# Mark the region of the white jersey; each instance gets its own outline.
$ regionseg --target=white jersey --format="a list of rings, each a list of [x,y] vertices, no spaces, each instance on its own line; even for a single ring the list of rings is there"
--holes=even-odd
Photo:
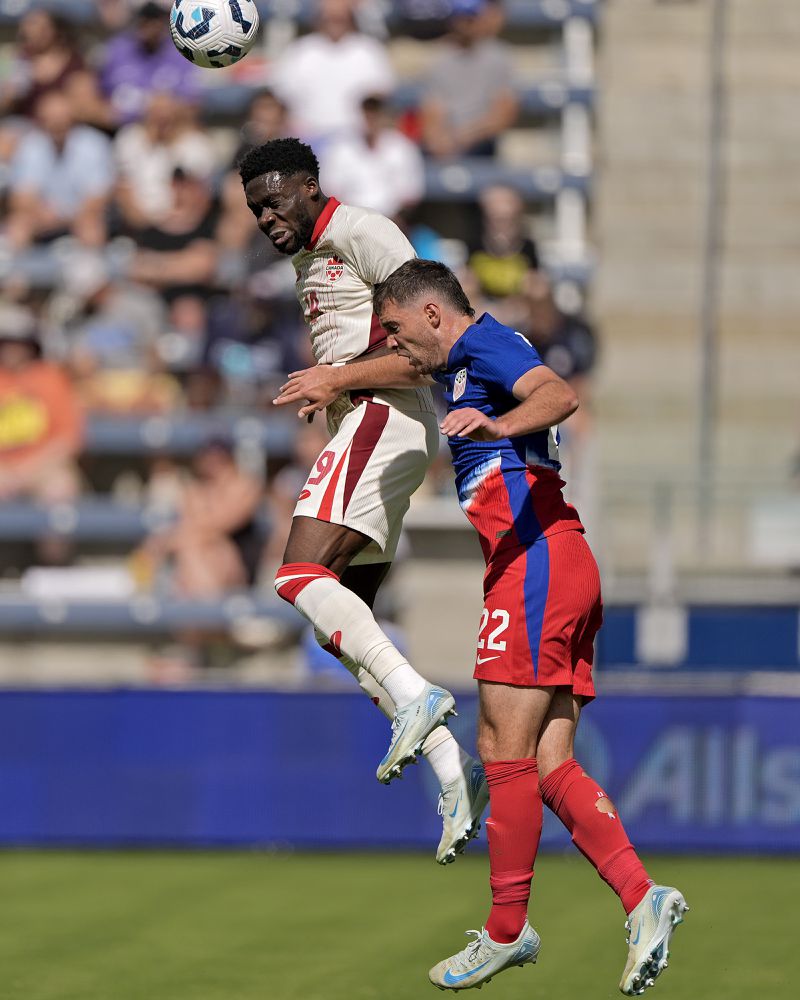
[[[310,333],[314,357],[319,364],[340,364],[362,357],[385,343],[386,335],[373,311],[372,295],[374,286],[389,276],[397,267],[415,256],[413,248],[401,231],[390,219],[370,210],[340,204],[335,198],[330,198],[317,221],[309,244],[292,257],[297,276],[296,290]],[[432,397],[429,388],[415,389],[383,389],[372,392],[373,398],[404,410],[434,411]],[[328,408],[329,423],[335,426],[352,407],[348,394],[344,394]]]

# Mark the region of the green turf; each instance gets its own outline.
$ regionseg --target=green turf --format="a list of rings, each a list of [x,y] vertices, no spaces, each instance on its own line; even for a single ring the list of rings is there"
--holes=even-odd
[[[232,853],[54,853],[12,852],[0,854],[0,996],[5,1000],[422,1000],[441,995],[427,983],[427,967],[464,945],[463,930],[482,924],[487,911],[486,858],[477,854],[443,870],[426,857],[405,855],[283,855]],[[653,876],[681,887],[693,909],[675,938],[671,966],[652,996],[709,1000],[755,1000],[795,996],[790,980],[800,860],[647,858]],[[582,859],[545,856],[538,861],[532,918],[544,941],[538,965],[507,971],[489,986],[488,1000],[619,997],[616,986],[625,958],[624,915],[616,899]]]

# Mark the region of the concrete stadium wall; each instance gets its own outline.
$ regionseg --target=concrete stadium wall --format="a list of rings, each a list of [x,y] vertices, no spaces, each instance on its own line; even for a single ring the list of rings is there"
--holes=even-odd
[[[602,471],[624,466],[647,476],[692,470],[697,453],[702,263],[707,186],[712,0],[663,4],[650,0],[611,0],[604,8],[597,73],[602,93],[598,119],[599,167],[594,232],[599,261],[595,304],[603,335],[603,358],[598,397]],[[795,222],[800,201],[800,135],[796,129],[800,71],[800,5],[793,0],[728,0],[723,74],[726,93],[721,177],[724,213],[720,270],[719,421],[715,458],[722,469],[787,469],[799,446],[797,392],[800,381],[800,338],[796,337],[800,307],[800,249]]]

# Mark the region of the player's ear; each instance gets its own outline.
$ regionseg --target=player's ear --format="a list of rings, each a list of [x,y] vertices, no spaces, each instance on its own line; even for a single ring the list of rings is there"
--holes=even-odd
[[[439,328],[441,321],[441,312],[437,304],[432,302],[425,303],[424,311],[429,323],[435,330]]]
[[[321,193],[317,179],[310,175],[309,175],[304,182],[304,186],[309,197],[313,200],[317,200]]]

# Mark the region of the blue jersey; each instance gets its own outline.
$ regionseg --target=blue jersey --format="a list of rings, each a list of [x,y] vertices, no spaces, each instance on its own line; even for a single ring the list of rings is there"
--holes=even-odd
[[[456,486],[461,506],[478,531],[487,557],[499,546],[525,544],[558,531],[582,528],[576,511],[564,501],[561,490],[564,484],[560,477],[557,429],[552,429],[484,443],[457,436],[449,439],[456,476]],[[522,335],[501,324],[488,314],[484,315],[468,328],[452,347],[445,370],[432,375],[444,388],[448,411],[471,406],[492,418],[500,417],[520,404],[511,391],[516,382],[530,370],[543,364],[538,353]]]

